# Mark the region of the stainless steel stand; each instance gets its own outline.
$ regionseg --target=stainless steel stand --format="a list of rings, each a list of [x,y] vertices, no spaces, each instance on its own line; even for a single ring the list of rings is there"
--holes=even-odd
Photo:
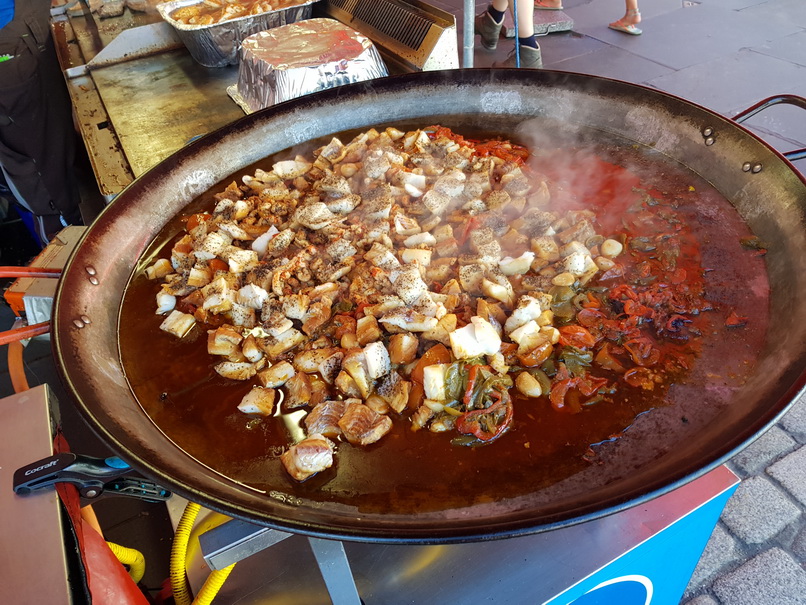
[[[221,602],[242,605],[276,602],[355,604],[361,600],[366,604],[487,602],[492,603],[552,603],[570,590],[589,590],[584,584],[604,573],[613,577],[636,577],[644,573],[656,589],[652,605],[677,604],[728,496],[739,481],[726,467],[719,467],[710,473],[652,501],[600,519],[544,533],[496,541],[445,545],[398,545],[334,541],[304,537],[233,520],[200,534],[200,547],[187,563],[188,577],[194,592],[199,590],[211,569],[219,569],[239,561],[218,595]],[[656,560],[654,572],[641,569]],[[197,526],[205,523],[201,514]]]

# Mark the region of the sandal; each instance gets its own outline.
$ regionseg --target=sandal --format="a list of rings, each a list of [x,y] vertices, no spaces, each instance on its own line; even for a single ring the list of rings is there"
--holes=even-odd
[[[555,7],[549,5],[544,3],[543,0],[534,0],[534,9],[539,10],[545,10],[558,11],[563,10],[563,6]]]
[[[608,28],[631,35],[642,35],[642,30],[635,25],[637,24],[626,23],[625,20],[628,17],[638,17],[640,23],[640,12],[636,9],[630,9],[624,17],[615,22],[609,24]],[[535,0],[536,2],[540,0]]]

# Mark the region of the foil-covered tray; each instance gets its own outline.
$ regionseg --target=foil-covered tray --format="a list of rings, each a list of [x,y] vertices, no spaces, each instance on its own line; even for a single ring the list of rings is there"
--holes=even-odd
[[[389,75],[386,66],[373,42],[353,29],[333,19],[317,18],[256,33],[243,40],[237,85],[228,87],[227,92],[247,114],[300,96],[346,84],[374,79]]]
[[[171,15],[176,9],[203,3],[198,0],[175,0],[161,3],[156,7],[163,19],[173,27],[195,61],[206,67],[222,67],[238,64],[241,42],[248,36],[258,32],[308,19],[312,13],[312,5],[317,0],[303,0],[292,6],[254,15],[249,15],[232,19],[209,25],[189,25],[173,19]]]

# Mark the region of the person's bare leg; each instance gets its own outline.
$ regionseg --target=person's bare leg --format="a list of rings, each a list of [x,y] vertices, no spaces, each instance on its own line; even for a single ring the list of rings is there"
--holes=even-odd
[[[641,21],[641,13],[638,9],[638,0],[625,0],[626,8],[622,21],[631,25],[638,25]]]
[[[494,9],[501,12],[506,12],[509,5],[509,0],[494,0],[490,3]]]
[[[518,32],[517,34],[519,38],[527,38],[534,35],[534,8],[533,3],[529,0],[517,0],[518,20]]]
[[[624,17],[620,20],[625,24],[636,25],[641,22],[641,16],[638,7],[638,0],[625,0],[626,8]]]
[[[625,0],[625,15],[619,20],[609,24],[610,28],[615,30],[634,35],[639,35],[643,32],[636,25],[641,22],[641,16],[638,7],[638,0]]]

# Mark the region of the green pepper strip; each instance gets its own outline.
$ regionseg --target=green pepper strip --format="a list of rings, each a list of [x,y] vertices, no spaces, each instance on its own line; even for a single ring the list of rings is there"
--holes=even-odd
[[[457,401],[461,401],[466,387],[466,376],[464,370],[464,364],[461,362],[454,362],[447,368],[445,377],[446,393],[446,400],[450,402]]]
[[[474,408],[479,396],[483,392],[481,388],[486,377],[481,371],[485,370],[490,373],[491,369],[490,365],[470,365],[468,371],[468,375],[467,388],[463,400],[465,407],[469,410]]]

